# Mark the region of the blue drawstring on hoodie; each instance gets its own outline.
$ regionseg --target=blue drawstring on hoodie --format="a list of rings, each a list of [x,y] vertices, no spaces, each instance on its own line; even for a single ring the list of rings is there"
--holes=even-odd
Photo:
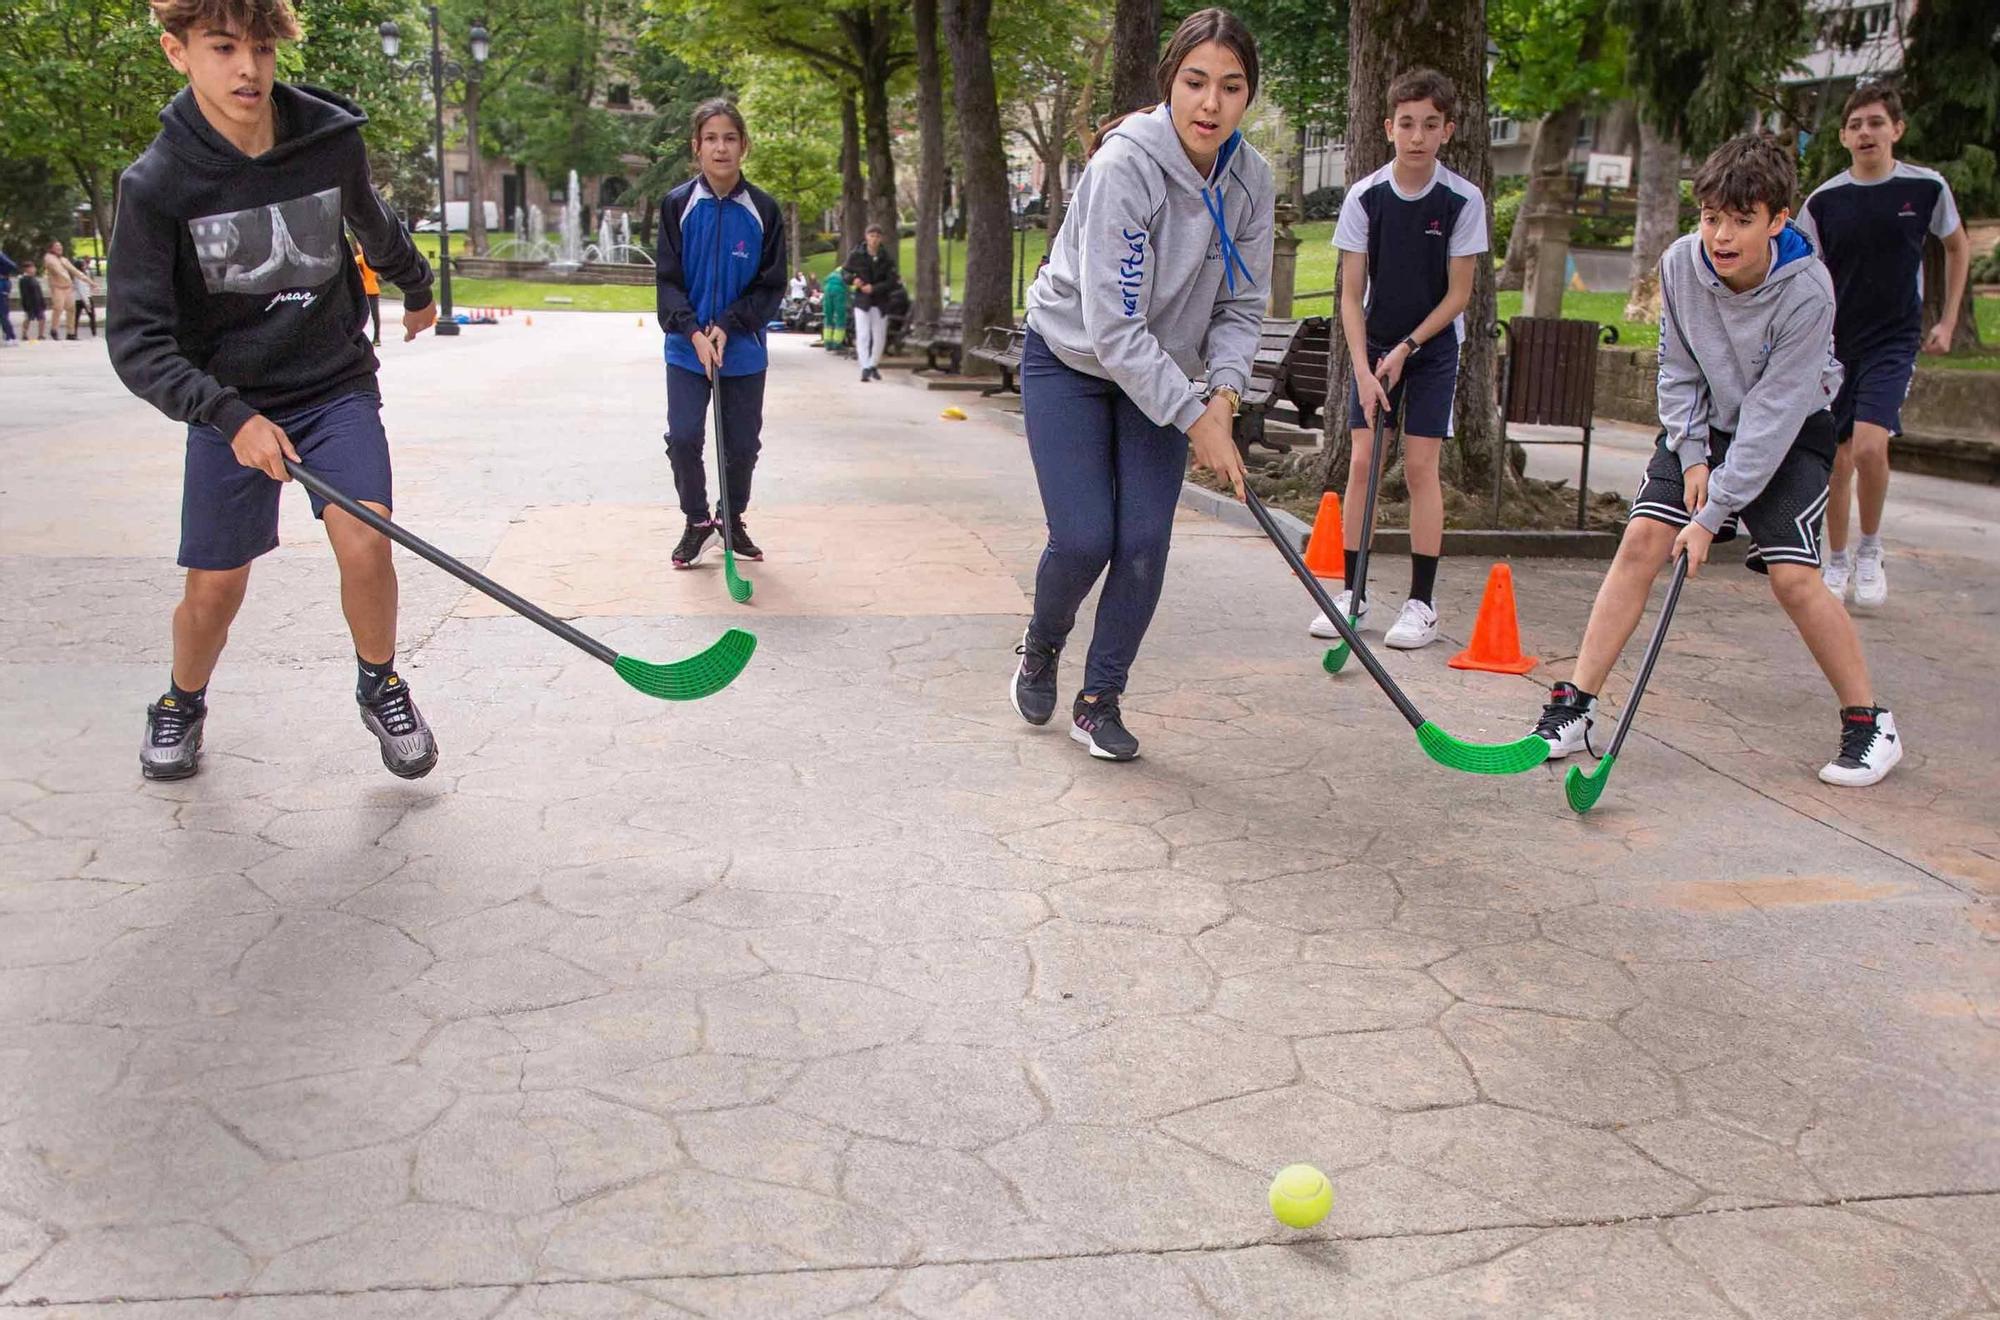
[[[1201,190],[1201,197],[1219,236],[1219,245],[1225,265],[1225,277],[1229,293],[1236,293],[1236,271],[1241,270],[1245,283],[1255,288],[1255,280],[1228,230],[1220,179],[1242,138],[1240,130],[1233,133],[1219,153],[1214,172],[1218,181],[1212,190],[1205,182]]]

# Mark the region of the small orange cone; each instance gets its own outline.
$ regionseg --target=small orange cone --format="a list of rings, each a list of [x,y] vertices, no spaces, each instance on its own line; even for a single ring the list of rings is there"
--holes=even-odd
[[[1304,557],[1308,568],[1317,578],[1340,579],[1344,577],[1344,541],[1342,508],[1338,492],[1326,491],[1322,495]]]
[[[524,326],[533,326],[533,319],[531,314],[524,317]]]
[[[1510,565],[1497,562],[1491,569],[1469,647],[1447,662],[1451,668],[1511,674],[1525,674],[1539,663],[1537,657],[1523,655],[1518,631],[1514,590]]]

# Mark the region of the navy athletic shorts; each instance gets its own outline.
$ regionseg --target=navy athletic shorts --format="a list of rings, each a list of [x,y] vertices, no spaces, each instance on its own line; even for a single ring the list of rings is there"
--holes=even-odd
[[[184,568],[210,570],[237,569],[278,546],[279,499],[283,484],[238,462],[228,440],[214,427],[193,423],[188,428],[182,510],[182,534],[177,562]],[[390,456],[380,416],[381,400],[373,393],[357,392],[305,409],[268,416],[286,433],[306,467],[352,498],[393,508]],[[324,502],[309,495],[315,517],[324,517]]]
[[[1820,567],[1819,527],[1826,506],[1835,444],[1832,414],[1823,408],[1808,419],[1775,473],[1759,496],[1724,522],[1717,543],[1734,539],[1739,522],[1750,538],[1744,562],[1752,571],[1767,573],[1769,563],[1796,563]],[[1692,521],[1684,503],[1685,484],[1679,456],[1666,448],[1667,433],[1662,430],[1630,514],[1681,527]],[[1712,472],[1725,463],[1732,435],[1713,430],[1708,437]]]
[[[1850,440],[1856,423],[1869,423],[1883,427],[1892,435],[1901,435],[1900,409],[1911,388],[1920,343],[1913,339],[1902,339],[1840,357],[1845,378],[1832,406],[1838,442]]]
[[[1389,391],[1390,409],[1389,427],[1394,427],[1396,408],[1404,407],[1403,432],[1406,436],[1443,437],[1452,435],[1453,407],[1459,364],[1457,337],[1441,335],[1409,355],[1397,384]],[[1356,386],[1351,381],[1349,418],[1352,429],[1368,429],[1370,424],[1364,414]],[[1376,363],[1394,346],[1368,345],[1369,362]]]

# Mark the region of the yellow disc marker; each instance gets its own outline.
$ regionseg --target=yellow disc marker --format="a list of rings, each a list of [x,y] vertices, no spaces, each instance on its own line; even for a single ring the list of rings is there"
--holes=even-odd
[[[945,408],[940,415],[942,419],[957,421],[967,420],[967,412],[954,406]]]

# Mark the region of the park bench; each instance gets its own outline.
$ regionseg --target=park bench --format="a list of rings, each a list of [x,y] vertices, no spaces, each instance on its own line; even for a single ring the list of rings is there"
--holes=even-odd
[[[1270,440],[1266,428],[1267,414],[1273,399],[1284,383],[1299,341],[1302,322],[1290,319],[1265,318],[1262,322],[1258,347],[1252,365],[1251,378],[1241,400],[1241,407],[1235,422],[1234,438],[1239,450],[1247,456],[1251,444],[1261,444],[1282,453],[1291,450],[1288,442]]]
[[[926,369],[935,372],[945,369],[951,374],[957,374],[962,366],[963,307],[960,303],[943,306],[935,322],[920,323],[913,327],[910,338],[913,347],[922,347],[926,357]],[[945,356],[949,368],[940,368],[939,355]]]
[[[981,342],[972,352],[973,357],[992,363],[1001,370],[1001,383],[981,391],[983,396],[1018,392],[1017,372],[1021,364],[1025,345],[1026,329],[1019,327],[993,325],[986,328]]]
[[[1508,423],[1580,428],[1581,439],[1514,439],[1517,444],[1580,445],[1581,453],[1578,482],[1577,527],[1584,528],[1588,493],[1587,487],[1599,342],[1617,343],[1616,327],[1586,320],[1516,316],[1502,326],[1506,343],[1501,370],[1501,457],[1505,461]],[[1503,466],[1495,464],[1494,520],[1497,526]]]
[[[1295,339],[1281,378],[1282,383],[1275,392],[1289,402],[1296,414],[1300,428],[1312,428],[1316,413],[1325,405],[1331,367],[1332,321],[1324,317],[1309,317],[1299,322]]]

